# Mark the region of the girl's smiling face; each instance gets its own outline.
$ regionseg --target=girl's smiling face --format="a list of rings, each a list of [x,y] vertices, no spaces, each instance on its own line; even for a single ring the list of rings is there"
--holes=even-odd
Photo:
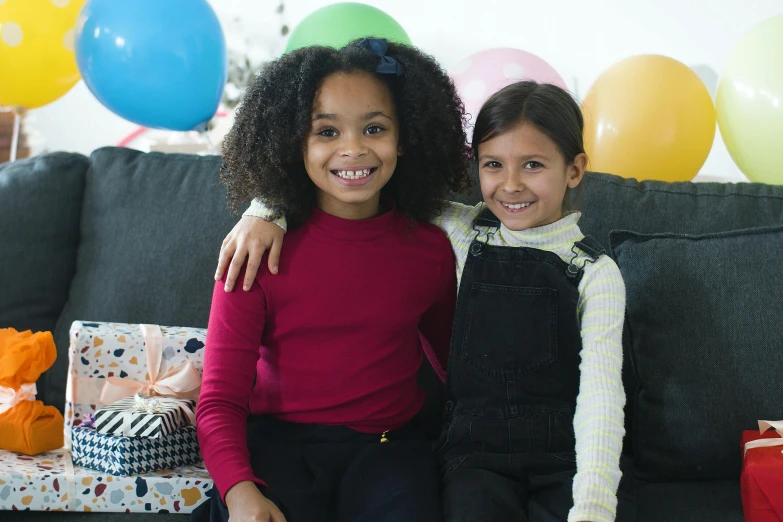
[[[543,132],[531,124],[523,121],[507,131],[478,144],[478,163],[480,184],[483,198],[488,207],[503,223],[508,229],[519,231],[551,224],[563,217],[563,202],[567,188],[575,188],[581,182],[587,162],[586,153],[579,154],[568,163],[555,143]]]
[[[304,146],[304,164],[308,175],[316,186],[316,206],[324,212],[349,219],[364,219],[376,216],[379,212],[380,192],[393,175],[399,154],[399,125],[393,97],[387,86],[371,74],[364,72],[336,73],[325,78],[314,99],[310,132]]]

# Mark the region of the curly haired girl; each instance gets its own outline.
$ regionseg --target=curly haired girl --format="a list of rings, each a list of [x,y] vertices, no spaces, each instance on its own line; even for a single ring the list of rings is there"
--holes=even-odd
[[[429,442],[413,421],[425,400],[416,378],[425,353],[442,376],[445,368],[456,297],[455,259],[444,232],[427,222],[436,216],[448,194],[468,184],[468,150],[463,129],[464,110],[448,77],[433,59],[412,48],[378,39],[366,39],[339,49],[311,47],[289,53],[269,65],[250,87],[225,144],[225,160],[221,175],[233,205],[262,195],[273,212],[287,217],[291,226],[282,271],[274,278],[261,269],[248,292],[226,292],[218,281],[213,296],[197,421],[201,450],[219,495],[194,513],[193,519],[284,521],[437,521],[441,519],[438,467]]]

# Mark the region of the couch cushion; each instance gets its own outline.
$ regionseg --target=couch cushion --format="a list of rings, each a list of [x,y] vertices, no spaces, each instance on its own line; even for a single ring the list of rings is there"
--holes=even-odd
[[[67,153],[53,153],[11,163],[0,164],[0,268],[0,328],[13,327],[19,330],[52,331],[66,301],[69,285],[75,271],[81,209],[88,159],[83,155]]]
[[[579,225],[584,233],[592,236],[609,249],[610,245],[609,234],[615,230],[627,230],[642,233],[708,234],[750,228],[783,224],[783,187],[754,183],[711,183],[640,181],[603,173],[587,172],[572,205],[583,212]],[[634,416],[635,400],[635,380],[625,363],[623,373],[628,397],[626,411],[627,430],[631,431],[630,423]],[[633,439],[625,437],[624,452],[633,452]]]
[[[678,482],[664,483],[642,483],[637,486],[638,512],[638,522],[659,522],[663,521],[682,522],[743,522],[744,519],[738,480],[724,481]]]
[[[68,330],[74,320],[151,323],[173,326],[207,327],[218,253],[222,240],[240,217],[227,210],[225,190],[219,180],[220,157],[154,153],[143,153],[129,149],[106,148],[95,151],[90,158],[91,166],[87,173],[77,266],[67,303],[54,332],[60,358],[46,375],[50,393],[46,399],[52,404],[63,406],[67,367]]]
[[[637,476],[650,481],[738,478],[740,465],[739,439],[742,430],[755,429],[757,418],[783,418],[783,389],[780,385],[780,370],[783,366],[783,341],[780,318],[783,302],[779,281],[783,281],[783,265],[778,257],[783,243],[783,225],[707,235],[645,234],[615,231],[611,236],[612,250],[625,280],[627,295],[627,325],[630,354],[629,365],[638,382],[635,413],[630,426]]]
[[[783,225],[783,187],[754,183],[721,183],[717,182],[701,183],[685,182],[639,181],[611,175],[591,172],[585,174],[581,196],[575,200],[576,207],[584,212],[579,226],[585,234],[591,235],[608,248],[610,232],[614,230],[627,230],[643,233],[705,234],[774,225]]]

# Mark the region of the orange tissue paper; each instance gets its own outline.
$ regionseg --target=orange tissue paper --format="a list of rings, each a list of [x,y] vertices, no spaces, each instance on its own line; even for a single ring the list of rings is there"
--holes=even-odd
[[[43,372],[49,369],[55,361],[57,353],[51,332],[39,332],[34,334],[30,331],[19,332],[12,328],[0,329],[0,449],[31,455],[62,448],[63,444],[63,415],[54,407],[45,405],[35,398],[37,391],[35,383]]]

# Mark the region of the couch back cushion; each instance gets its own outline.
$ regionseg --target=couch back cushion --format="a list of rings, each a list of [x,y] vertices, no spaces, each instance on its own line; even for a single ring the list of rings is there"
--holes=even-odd
[[[52,331],[66,301],[69,286],[75,270],[79,240],[79,228],[85,175],[90,161],[83,155],[67,153],[52,153],[11,163],[0,164],[0,328],[12,327],[18,330]]]
[[[758,419],[783,419],[783,388],[780,384],[780,370],[783,366],[783,338],[781,328],[783,266],[778,258],[783,242],[783,225],[704,235],[611,233],[612,250],[625,280],[627,296],[627,337],[629,353],[626,364],[638,383],[634,394],[635,412],[629,424],[637,476],[650,481],[671,481],[737,478],[740,468],[739,436],[743,430],[756,429]]]
[[[226,191],[219,180],[221,157],[137,152],[129,149],[103,148],[92,153],[86,179],[77,264],[68,300],[55,329],[55,339],[58,349],[58,360],[46,376],[48,403],[63,407],[67,368],[68,330],[74,320],[161,324],[169,326],[207,327],[218,254],[222,240],[240,217],[227,209]]]
[[[625,451],[633,454],[637,475],[653,480],[665,480],[680,472],[692,478],[737,477],[740,453],[725,454],[727,441],[733,441],[735,448],[739,440],[738,427],[754,429],[753,417],[765,417],[766,401],[751,401],[738,383],[728,388],[736,393],[726,393],[726,403],[714,403],[708,414],[713,417],[754,404],[757,408],[746,417],[691,433],[668,432],[669,436],[657,441],[645,436],[635,423],[655,419],[649,407],[669,398],[640,383],[639,377],[667,373],[671,365],[688,364],[691,358],[710,353],[702,362],[705,372],[718,376],[731,375],[739,369],[753,366],[765,356],[765,352],[752,350],[747,344],[734,346],[734,351],[748,349],[743,367],[738,367],[724,343],[711,351],[708,338],[703,342],[694,337],[693,325],[684,323],[671,324],[656,334],[678,339],[691,339],[689,355],[670,349],[662,350],[657,340],[646,342],[643,338],[650,330],[640,330],[638,325],[626,320],[624,340],[625,355],[624,374],[627,395]],[[592,235],[611,251],[610,234],[614,231],[629,231],[641,234],[709,235],[763,227],[783,225],[783,187],[752,183],[710,183],[639,181],[601,173],[587,173],[575,205],[584,212],[580,225],[585,234]],[[720,285],[699,288],[698,293],[686,297],[669,283],[690,277],[693,262],[706,251],[706,246],[720,248],[723,239],[713,238],[683,252],[682,263],[672,263],[668,271],[651,280],[661,282],[661,287],[628,292],[627,306],[630,314],[635,310],[638,318],[667,306],[666,295],[703,312],[702,303],[719,297]],[[641,247],[627,246],[625,259],[617,260],[625,277],[633,284],[650,283],[648,267],[665,262],[659,257],[640,262]],[[685,397],[704,396],[703,383],[685,373],[667,375],[667,390],[677,390]],[[732,251],[727,263],[746,267],[747,275],[754,277],[763,273],[747,250]],[[679,468],[670,465],[679,453],[692,444],[706,449]],[[685,402],[667,402],[664,406],[685,415]],[[647,244],[683,246],[688,243],[685,239],[677,243],[662,240]],[[750,295],[746,292],[741,300],[736,296],[732,302],[740,308]],[[703,466],[705,458],[715,459],[716,464]],[[664,458],[660,466],[655,466],[651,459]],[[748,332],[749,338],[757,338],[762,332]],[[671,249],[662,247],[660,256],[669,254]],[[653,256],[657,251],[650,249],[643,254]],[[747,320],[741,328],[752,329]]]
[[[648,234],[663,233],[688,234],[707,234],[783,224],[783,187],[754,183],[708,183],[647,181],[641,182],[612,175],[597,173],[587,173],[584,178],[582,192],[574,204],[584,212],[579,224],[585,234],[591,234],[608,249],[610,245],[609,234],[615,230],[625,230]]]

